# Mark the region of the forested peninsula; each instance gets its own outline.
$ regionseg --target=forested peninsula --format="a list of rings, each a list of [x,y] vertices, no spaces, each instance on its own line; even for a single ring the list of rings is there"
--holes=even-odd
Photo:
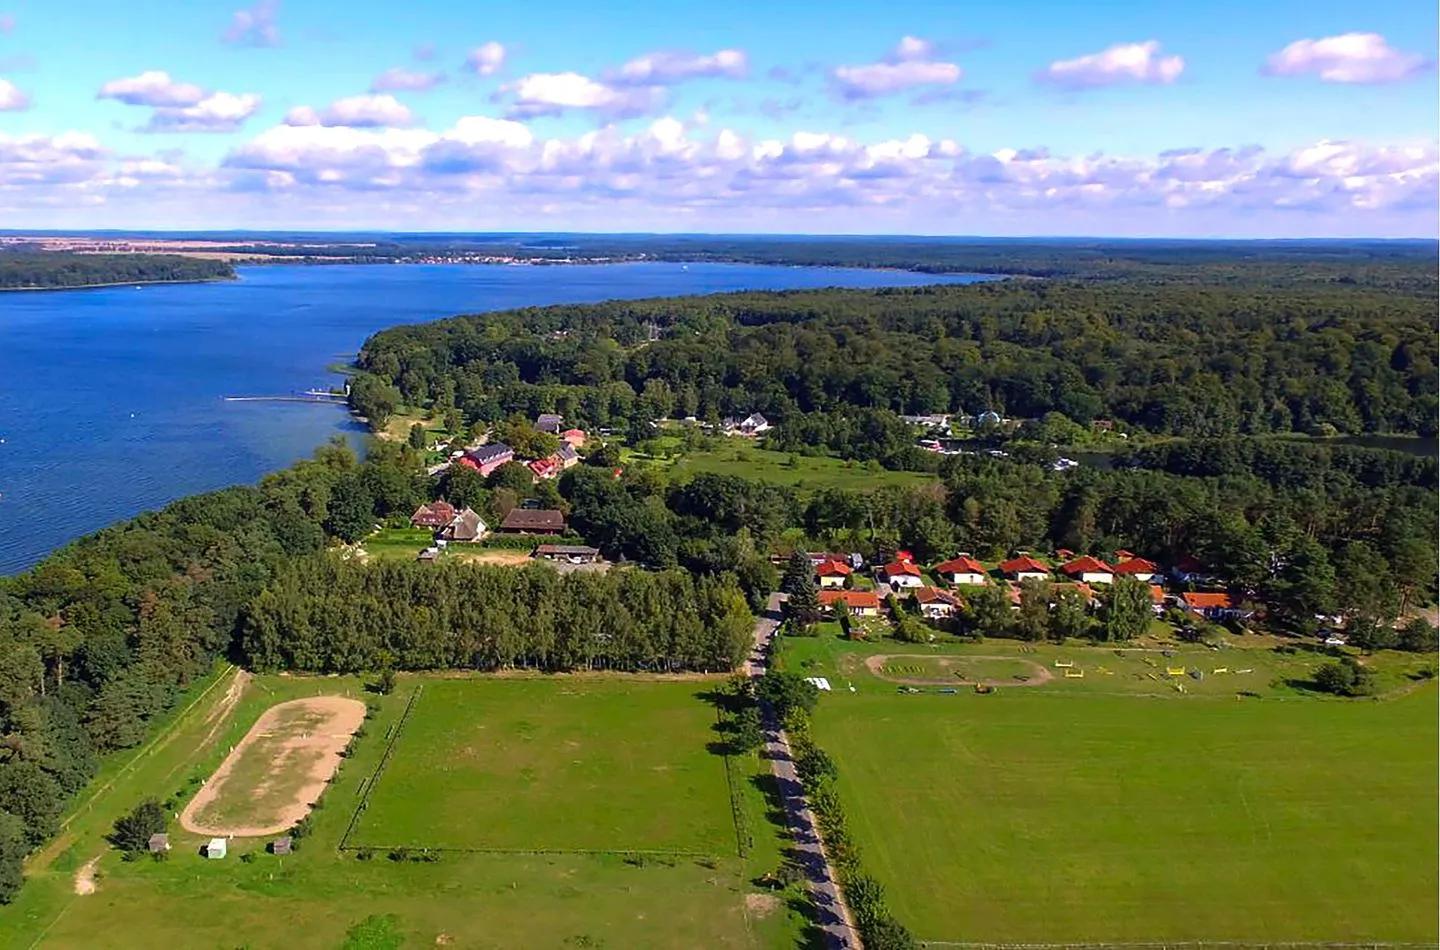
[[[67,289],[135,284],[193,282],[233,279],[236,273],[229,262],[166,254],[76,254],[61,252],[28,253],[8,252],[0,254],[0,289],[13,291]]]
[[[1436,601],[1436,461],[1312,439],[1315,434],[1436,431],[1435,263],[1304,262],[1281,281],[1271,264],[1220,263],[1210,278],[1009,282],[900,290],[761,293],[521,310],[387,330],[363,346],[351,404],[379,428],[397,411],[433,419],[468,443],[490,435],[542,443],[529,421],[544,411],[598,435],[584,459],[549,481],[512,462],[485,476],[463,465],[432,465],[424,430],[414,442],[376,441],[363,462],[339,444],[253,485],[191,497],[71,543],[26,573],[0,580],[0,901],[21,885],[21,859],[54,833],[65,806],[95,774],[104,755],[144,743],[158,718],[221,658],[256,669],[345,674],[383,669],[710,671],[730,669],[746,651],[752,615],[781,582],[775,565],[794,551],[834,550],[887,559],[903,548],[925,562],[967,551],[986,559],[1017,551],[1134,551],[1158,560],[1201,558],[1237,597],[1266,605],[1268,625],[1290,636],[1315,638],[1317,616],[1342,613],[1388,629],[1414,607]],[[551,508],[616,566],[605,574],[463,563],[367,560],[356,545],[378,526],[407,530],[418,505],[443,498],[494,523],[519,506]],[[726,440],[705,425],[759,411],[776,423],[760,442],[785,454],[855,467],[847,486],[775,482],[746,470],[698,473],[622,460],[666,431],[713,455]],[[946,455],[920,449],[911,416],[936,413],[972,416],[986,451]],[[1056,468],[1054,444],[1103,437],[1114,466]],[[969,635],[1014,635],[1005,609],[990,614],[979,596],[955,628]]]

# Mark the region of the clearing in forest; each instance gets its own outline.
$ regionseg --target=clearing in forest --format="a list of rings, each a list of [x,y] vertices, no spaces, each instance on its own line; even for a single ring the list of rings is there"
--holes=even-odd
[[[291,827],[308,813],[338,766],[342,752],[365,717],[366,705],[358,700],[336,696],[322,696],[279,703],[265,712],[185,808],[179,819],[185,830],[205,835],[246,837],[275,834]]]

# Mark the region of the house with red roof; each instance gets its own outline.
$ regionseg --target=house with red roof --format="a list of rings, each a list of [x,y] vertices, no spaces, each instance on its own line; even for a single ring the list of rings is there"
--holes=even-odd
[[[561,434],[561,439],[567,444],[576,449],[583,447],[587,439],[587,435],[584,431],[577,428],[571,428]]]
[[[935,565],[933,571],[953,585],[968,585],[977,586],[985,584],[987,579],[987,572],[981,563],[966,555],[961,555]]]
[[[848,578],[853,574],[853,569],[844,561],[836,559],[823,561],[815,569],[816,582],[821,589],[836,589],[844,587]]]
[[[920,567],[908,558],[898,558],[882,567],[883,578],[894,587],[902,589],[912,589],[924,586],[923,572]]]
[[[1213,621],[1241,618],[1248,618],[1252,612],[1240,608],[1227,592],[1185,592],[1180,596],[1187,611]]]
[[[462,459],[462,463],[467,459],[473,462],[472,466],[483,475],[487,477],[502,465],[514,459],[514,452],[511,447],[503,443],[487,443],[469,451]]]
[[[1094,583],[1108,584],[1113,582],[1114,576],[1113,569],[1108,565],[1093,556],[1086,555],[1067,562],[1060,568],[1061,572],[1073,579],[1089,584]]]
[[[421,505],[415,512],[410,520],[412,527],[435,530],[450,524],[459,512],[447,502],[441,500],[431,504]]]
[[[879,616],[880,606],[878,595],[873,591],[833,590],[821,590],[817,596],[822,607],[831,608],[838,604],[843,606],[852,617],[872,617]]]
[[[960,598],[950,591],[938,588],[925,586],[915,589],[915,598],[922,616],[929,620],[940,620],[952,618],[958,611],[962,605]]]
[[[1148,582],[1156,575],[1158,568],[1154,563],[1144,558],[1131,556],[1114,565],[1113,572],[1116,576],[1131,576],[1143,582]]]
[[[542,458],[528,462],[527,466],[532,472],[537,480],[555,478],[559,471],[559,465],[553,457]]]
[[[1051,575],[1050,569],[1043,563],[1027,555],[1022,555],[1001,563],[998,568],[1006,578],[1017,582],[1032,579],[1049,579]]]
[[[1154,613],[1158,616],[1164,613],[1166,596],[1164,589],[1160,585],[1154,584],[1149,584],[1149,589],[1151,596]]]

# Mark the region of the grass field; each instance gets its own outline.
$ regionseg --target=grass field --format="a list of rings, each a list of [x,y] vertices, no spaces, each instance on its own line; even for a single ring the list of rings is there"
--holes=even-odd
[[[842,646],[803,640],[786,642],[786,665],[820,673],[849,669],[854,692],[841,688],[823,699],[815,717],[815,736],[840,766],[842,795],[868,870],[886,885],[893,911],[923,940],[970,942],[1315,941],[1404,941],[1433,944],[1437,937],[1437,693],[1433,683],[1415,685],[1382,702],[1317,698],[1283,686],[1262,689],[1267,699],[1151,691],[1150,683],[1094,675],[1094,668],[1118,660],[1101,649],[1064,648],[1073,661],[1092,668],[1086,679],[999,690],[995,695],[898,695],[895,686],[868,673],[864,654],[896,653],[897,644]],[[934,662],[918,655],[885,662],[925,670]],[[991,640],[972,649],[996,655],[1005,644]],[[1022,654],[1049,663],[1052,653]]]
[[[681,816],[670,827],[679,842],[716,848],[715,856],[634,863],[616,855],[445,854],[438,863],[393,862],[381,854],[366,862],[335,850],[359,800],[362,781],[373,773],[417,678],[403,676],[395,694],[376,698],[380,708],[312,815],[314,830],[293,856],[277,857],[263,853],[264,839],[234,839],[228,859],[208,862],[196,854],[204,838],[170,825],[173,850],[166,861],[125,862],[103,841],[114,820],[147,796],[189,796],[266,710],[278,702],[319,695],[367,696],[359,679],[347,677],[255,677],[238,690],[231,672],[186,706],[157,741],[113,762],[70,820],[64,835],[27,865],[28,882],[14,904],[0,908],[0,948],[125,948],[154,945],[177,948],[289,947],[298,950],[365,950],[382,947],[549,948],[594,947],[725,948],[796,947],[808,926],[791,890],[773,901],[749,882],[777,865],[782,845],[758,776],[763,764],[751,757],[738,765],[747,780],[737,783],[742,810],[754,824],[756,847],[746,859],[737,858],[722,761],[705,751],[714,715],[697,699],[692,718],[682,699],[704,688],[705,683],[653,684],[674,692],[660,705],[685,708],[683,755],[711,766],[704,805],[650,798],[651,807]],[[95,894],[75,894],[76,872],[97,857]],[[602,809],[579,794],[551,817],[563,823],[566,809]],[[623,706],[619,693],[605,692],[613,701],[609,724],[618,728]],[[572,682],[640,682],[599,676],[565,678]],[[546,712],[554,736],[563,733],[560,713]],[[635,699],[636,723],[645,723],[646,698]],[[685,783],[671,780],[670,790],[682,795]],[[629,831],[647,825],[634,815]],[[427,684],[444,686],[453,680],[430,679]]]
[[[705,683],[661,683],[600,679],[459,679],[428,684],[417,702],[349,844],[359,846],[523,850],[657,850],[717,855],[734,854],[736,845],[722,758],[707,750],[716,716],[713,706],[698,696]]]
[[[710,451],[684,451],[680,438],[660,436],[655,442],[678,453],[671,458],[653,457],[622,449],[624,464],[637,464],[660,468],[681,481],[694,473],[714,473],[796,487],[803,491],[832,487],[852,489],[864,489],[887,485],[913,485],[935,480],[922,473],[889,471],[882,468],[870,469],[864,464],[827,457],[792,456],[759,448],[750,440],[736,437],[720,440],[720,446]]]

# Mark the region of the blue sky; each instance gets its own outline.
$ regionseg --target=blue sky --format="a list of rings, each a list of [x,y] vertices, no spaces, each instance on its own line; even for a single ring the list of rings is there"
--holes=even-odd
[[[284,227],[1250,236],[1435,236],[1437,195],[1436,5],[1432,2],[1051,2],[791,2],[483,4],[422,0],[407,7],[369,2],[148,0],[138,7],[91,0],[0,0],[0,220],[8,227]]]

